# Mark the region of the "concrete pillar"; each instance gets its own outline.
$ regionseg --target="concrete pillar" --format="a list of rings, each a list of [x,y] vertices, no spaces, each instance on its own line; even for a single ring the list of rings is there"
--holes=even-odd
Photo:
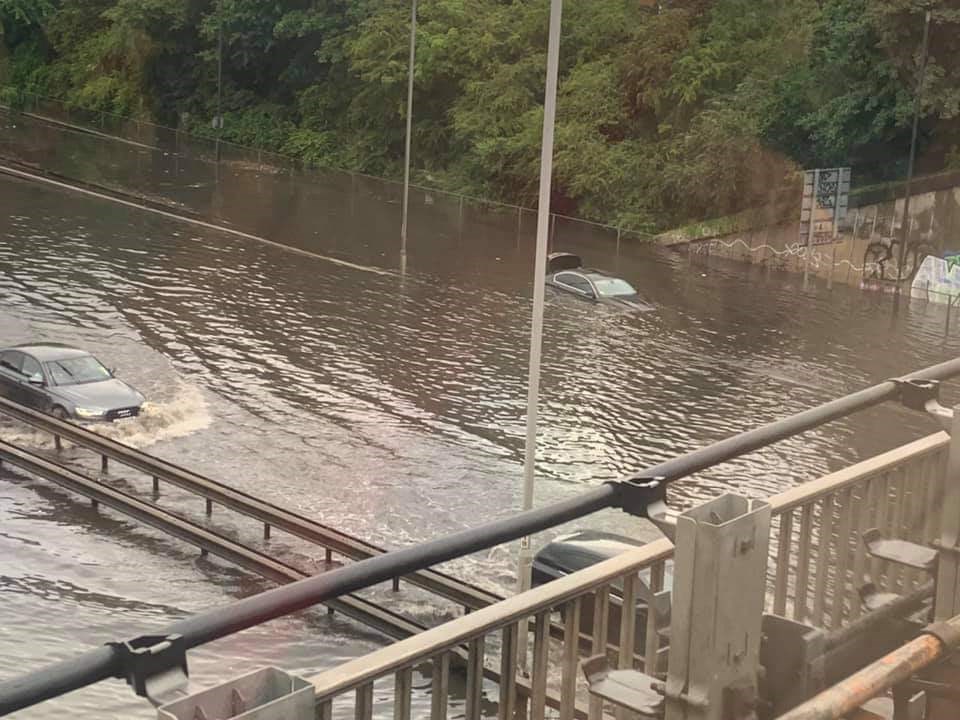
[[[771,510],[768,503],[727,494],[679,515],[677,519],[675,564],[669,669],[666,686],[666,720],[737,720],[755,717],[754,704],[757,694],[762,618],[765,603],[766,575]]]

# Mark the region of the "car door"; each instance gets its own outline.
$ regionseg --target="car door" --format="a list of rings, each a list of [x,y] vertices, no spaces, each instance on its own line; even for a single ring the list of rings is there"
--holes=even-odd
[[[22,376],[20,370],[24,354],[15,350],[7,350],[0,353],[0,395],[14,402],[23,403],[23,395]]]
[[[581,298],[593,300],[595,296],[592,284],[583,276],[577,273],[570,272],[556,274],[555,283],[564,289]]]
[[[49,404],[46,388],[46,382],[40,362],[28,354],[23,354],[20,372],[22,377],[21,386],[21,403],[38,410],[45,411]]]

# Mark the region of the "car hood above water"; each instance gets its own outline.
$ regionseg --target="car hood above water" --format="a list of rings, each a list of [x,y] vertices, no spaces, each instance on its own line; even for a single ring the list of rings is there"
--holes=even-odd
[[[646,312],[654,310],[654,306],[646,302],[638,294],[629,296],[613,296],[603,297],[600,301],[607,304],[635,311]]]
[[[66,399],[80,407],[107,410],[141,405],[142,397],[137,391],[119,379],[113,378],[108,380],[64,386],[54,386],[49,388],[50,394]]]

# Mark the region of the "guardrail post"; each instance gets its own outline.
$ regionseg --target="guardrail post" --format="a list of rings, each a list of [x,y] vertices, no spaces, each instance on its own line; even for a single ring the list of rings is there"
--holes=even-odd
[[[101,472],[104,473],[108,472],[108,457],[105,455],[101,455]]]
[[[685,512],[677,517],[674,588],[668,673],[666,688],[666,720],[736,720],[753,717],[757,693],[762,617],[765,599],[766,571],[771,510],[766,502],[727,494]]]
[[[954,407],[950,430],[951,439],[943,488],[941,534],[939,540],[940,551],[938,564],[936,601],[934,608],[936,621],[944,621],[959,614],[960,602],[960,405]]]

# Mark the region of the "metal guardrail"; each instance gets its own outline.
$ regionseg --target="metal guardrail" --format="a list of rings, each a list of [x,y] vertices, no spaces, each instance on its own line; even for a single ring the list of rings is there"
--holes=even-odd
[[[101,455],[104,469],[109,459],[152,477],[155,491],[159,491],[159,482],[168,483],[206,499],[208,515],[212,509],[210,503],[216,503],[264,523],[265,537],[275,528],[328,549],[326,561],[332,560],[332,551],[352,560],[360,560],[384,554],[385,549],[191,471],[123,444],[87,429],[30,409],[0,397],[0,413],[16,419],[54,436],[58,445],[61,438]],[[403,578],[409,582],[469,609],[481,608],[503,599],[498,595],[435,570],[425,569]]]
[[[41,456],[0,440],[0,460],[88,497],[95,503],[104,505],[234,564],[282,584],[293,582],[307,578],[309,574],[256,550],[240,544],[167,511],[49,460]],[[380,605],[353,595],[346,595],[328,602],[329,607],[380,631],[393,638],[404,638],[419,633],[427,628],[384,608]]]
[[[4,461],[29,473],[43,478],[69,490],[90,498],[95,506],[102,504],[215,556],[268,579],[284,584],[308,578],[310,574],[255,549],[244,545],[122,491],[105,485],[102,481],[87,476],[35,453],[0,440],[0,465]],[[333,611],[339,612],[394,639],[404,639],[425,631],[427,627],[385,608],[380,604],[355,595],[346,595],[324,603]],[[468,656],[466,647],[452,647],[447,661],[466,668]],[[521,680],[514,683],[520,697],[530,697],[530,685]],[[484,668],[484,678],[500,683],[500,674]],[[549,706],[560,707],[560,699],[548,695],[546,701]],[[577,710],[577,717],[586,718],[586,713],[582,708]]]
[[[442,538],[377,556],[310,578],[198,614],[161,630],[159,636],[176,639],[162,645],[174,647],[182,655],[186,650],[297,610],[458,557],[532,534],[607,507],[616,507],[634,515],[650,515],[651,508],[662,509],[668,483],[687,475],[888,400],[900,399],[909,404],[923,399],[928,386],[922,381],[946,379],[960,374],[960,358],[924,369],[899,380],[890,380],[773,423],[740,434],[649,469],[623,481],[603,484],[574,498],[483,525]],[[101,680],[143,671],[131,662],[129,650],[137,641],[107,645],[20,678],[0,683],[0,713],[10,712]],[[534,699],[541,693],[535,688]]]

